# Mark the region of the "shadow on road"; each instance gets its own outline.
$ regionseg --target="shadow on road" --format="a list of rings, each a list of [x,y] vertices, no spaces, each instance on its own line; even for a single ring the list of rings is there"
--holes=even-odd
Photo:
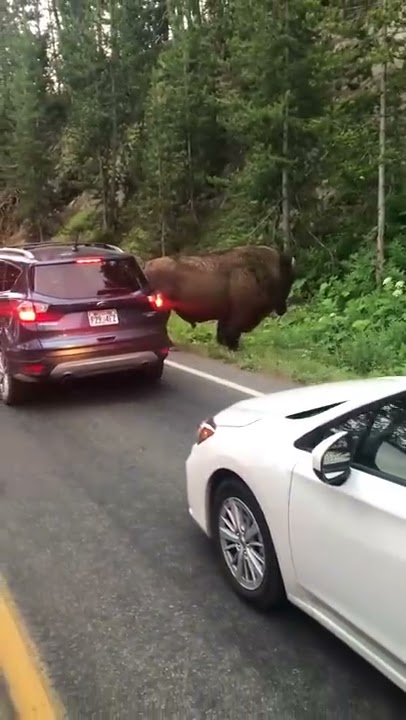
[[[311,670],[312,682],[308,689],[308,698],[320,692],[322,687],[328,694],[328,688],[335,687],[336,691],[341,689],[343,699],[347,698],[348,710],[336,715],[337,719],[371,718],[369,704],[375,705],[376,713],[371,717],[389,720],[403,720],[406,716],[406,695],[373,667],[325,628],[294,606],[288,603],[276,612],[264,613],[256,610],[236,597],[223,577],[212,545],[200,531],[193,528],[189,534],[188,547],[192,546],[193,555],[205,566],[206,572],[217,575],[217,579],[223,590],[229,593],[225,611],[238,618],[232,640],[244,659],[244,664],[255,669],[265,682],[272,683],[275,665],[275,654],[280,675],[291,679],[293,685],[300,686],[300,678]]]
[[[63,383],[49,383],[29,387],[24,404],[20,409],[47,409],[56,408],[61,409],[65,406],[99,405],[111,402],[119,405],[131,403],[135,400],[144,401],[148,398],[155,398],[171,392],[170,387],[164,378],[160,383],[152,384],[145,380],[141,373],[121,373],[119,374],[100,376],[78,380],[74,380]]]

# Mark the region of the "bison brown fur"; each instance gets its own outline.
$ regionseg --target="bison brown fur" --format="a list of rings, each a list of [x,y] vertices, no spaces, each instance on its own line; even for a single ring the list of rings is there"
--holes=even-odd
[[[264,318],[274,312],[281,317],[287,310],[287,301],[294,279],[295,260],[290,254],[265,246],[246,246],[195,256],[161,257],[146,262],[144,270],[152,289],[161,292],[168,301],[171,308],[183,319],[193,325],[210,320],[217,320],[217,342],[233,350],[238,349],[241,334],[252,331]]]

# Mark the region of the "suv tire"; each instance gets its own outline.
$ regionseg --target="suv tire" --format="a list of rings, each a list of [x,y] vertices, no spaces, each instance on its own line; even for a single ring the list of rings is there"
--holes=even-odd
[[[25,393],[25,387],[23,383],[12,376],[8,370],[8,363],[4,351],[0,351],[0,400],[6,405],[11,406],[21,404],[24,399]]]
[[[143,369],[143,375],[147,382],[152,384],[160,381],[161,380],[164,368],[164,360],[158,360],[158,361],[150,364]]]

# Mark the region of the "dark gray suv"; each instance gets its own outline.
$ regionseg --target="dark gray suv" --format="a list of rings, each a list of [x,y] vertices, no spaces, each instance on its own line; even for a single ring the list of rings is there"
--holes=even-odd
[[[60,244],[55,242],[0,249],[0,397],[6,405],[16,404],[24,399],[27,383],[73,378],[127,370],[141,370],[146,380],[155,381],[160,380],[170,345],[167,329],[169,311],[162,295],[151,292],[145,275],[134,257],[115,246],[104,244]]]

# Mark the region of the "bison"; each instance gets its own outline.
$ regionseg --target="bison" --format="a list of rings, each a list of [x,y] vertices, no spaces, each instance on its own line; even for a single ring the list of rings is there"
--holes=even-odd
[[[217,319],[217,342],[232,350],[238,350],[241,334],[252,331],[264,318],[274,312],[281,317],[287,310],[287,301],[294,279],[295,260],[290,254],[265,246],[242,246],[230,250],[216,251],[204,255],[154,258],[146,263],[144,270],[152,289],[161,292],[168,301],[171,309],[191,325]]]

